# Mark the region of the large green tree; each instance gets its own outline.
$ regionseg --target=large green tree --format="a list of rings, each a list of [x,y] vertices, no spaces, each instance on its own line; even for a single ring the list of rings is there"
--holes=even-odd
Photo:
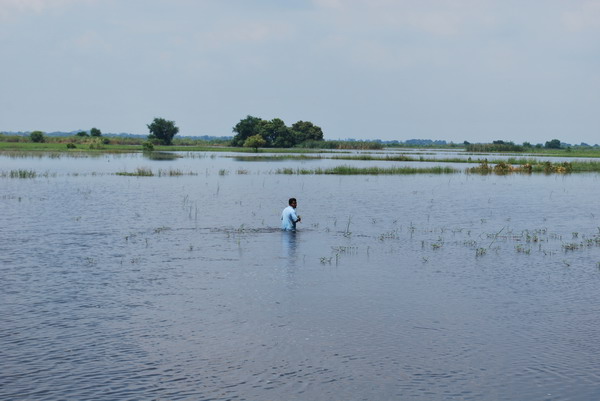
[[[236,134],[231,142],[232,146],[243,146],[246,140],[246,139],[259,133],[259,125],[263,120],[260,118],[248,115],[247,117],[241,120],[233,128],[233,130]]]
[[[171,145],[174,136],[179,132],[179,128],[176,126],[174,121],[169,121],[162,118],[155,118],[152,123],[147,125],[150,132],[148,139],[151,141],[158,141],[165,145]]]
[[[290,128],[285,125],[284,121],[276,117],[275,119],[268,121],[263,120],[259,125],[259,133],[266,141],[268,146],[284,148],[291,147],[295,145],[294,135]]]
[[[299,121],[294,123],[291,128],[294,132],[296,136],[296,143],[298,144],[304,142],[308,140],[318,141],[322,141],[324,137],[322,129],[311,122],[307,121]]]
[[[90,129],[90,135],[94,137],[100,137],[102,134],[100,129],[94,127]]]

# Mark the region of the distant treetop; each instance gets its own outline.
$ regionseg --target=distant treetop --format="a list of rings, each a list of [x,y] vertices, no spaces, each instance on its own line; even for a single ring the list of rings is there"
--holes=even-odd
[[[176,126],[174,121],[169,121],[162,118],[154,118],[153,122],[147,125],[151,135],[148,135],[148,140],[158,142],[164,145],[171,145],[174,136],[179,132],[179,128]]]

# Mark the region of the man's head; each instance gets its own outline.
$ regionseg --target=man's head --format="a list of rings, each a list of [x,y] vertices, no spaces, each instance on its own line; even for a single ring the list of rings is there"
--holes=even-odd
[[[288,202],[288,204],[294,208],[296,208],[297,204],[297,202],[296,198],[290,198]]]

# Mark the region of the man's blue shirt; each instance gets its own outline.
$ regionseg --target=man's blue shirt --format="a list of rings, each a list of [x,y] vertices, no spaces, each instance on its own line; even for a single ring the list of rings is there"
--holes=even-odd
[[[295,210],[292,206],[288,206],[283,210],[281,220],[282,220],[281,229],[291,231],[296,229],[296,222],[298,221],[298,217],[296,214]]]

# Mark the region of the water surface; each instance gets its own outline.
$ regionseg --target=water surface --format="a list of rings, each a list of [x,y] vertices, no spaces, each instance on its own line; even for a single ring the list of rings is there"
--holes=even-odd
[[[269,173],[274,164],[251,163],[207,155],[164,162],[124,156],[47,159],[0,159],[0,169],[27,168],[55,173],[33,179],[0,178],[0,272],[0,399],[103,400],[147,399],[218,400],[295,399],[299,400],[496,399],[590,400],[600,393],[598,302],[600,247],[598,174],[510,176],[436,175],[414,176],[286,176]],[[283,233],[278,230],[280,213],[290,196],[297,196],[303,221],[297,233]],[[173,177],[125,177],[112,173],[141,167],[176,168],[196,174]],[[284,167],[300,167],[304,161],[285,161]]]

